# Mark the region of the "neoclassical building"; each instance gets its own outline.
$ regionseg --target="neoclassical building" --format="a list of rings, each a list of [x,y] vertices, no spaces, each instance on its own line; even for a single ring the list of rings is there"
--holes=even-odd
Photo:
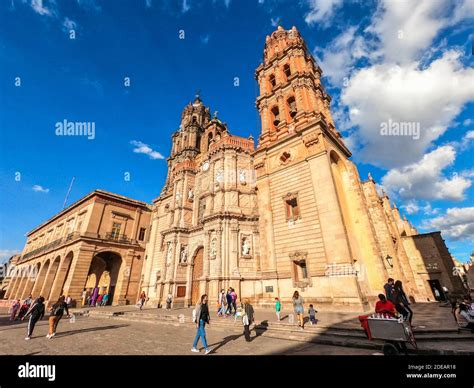
[[[142,264],[144,260],[146,238],[151,212],[148,204],[101,190],[95,190],[28,233],[25,246],[20,257],[10,269],[10,280],[6,295],[6,299],[25,299],[30,293],[34,297],[43,296],[48,303],[54,303],[61,295],[70,296],[79,306],[84,290],[92,291],[97,286],[101,293],[109,293],[112,304],[136,303]]]
[[[202,294],[208,293],[212,305],[216,303],[219,289],[233,287],[241,299],[248,298],[257,306],[273,306],[275,296],[288,303],[297,289],[308,303],[339,309],[363,310],[374,303],[388,277],[401,280],[407,293],[413,301],[433,301],[437,289],[441,294],[443,285],[454,295],[465,292],[459,277],[453,274],[454,262],[439,232],[420,234],[390,201],[387,195],[379,192],[372,177],[362,180],[341,134],[336,128],[330,109],[330,98],[321,81],[322,72],[296,28],[288,30],[279,27],[266,39],[263,58],[255,73],[260,92],[255,103],[261,118],[261,132],[256,145],[253,138],[232,135],[227,125],[207,108],[199,96],[184,108],[178,130],[173,134],[166,181],[160,195],[150,205],[103,191],[95,191],[29,233],[27,243],[17,264],[21,272],[36,268],[39,275],[34,281],[26,275],[10,280],[6,298],[23,297],[30,292],[41,294],[52,300],[64,292],[79,300],[82,290],[97,287],[113,293],[112,304],[135,303],[141,290],[145,291],[152,305],[163,305],[168,294],[172,294],[175,306],[194,305]]]

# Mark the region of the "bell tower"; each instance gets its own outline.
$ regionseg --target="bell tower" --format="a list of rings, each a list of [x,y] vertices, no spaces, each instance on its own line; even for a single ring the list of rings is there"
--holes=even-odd
[[[347,182],[351,153],[344,144],[341,135],[336,129],[330,111],[330,98],[321,81],[322,72],[312,56],[298,30],[294,26],[289,30],[279,28],[266,38],[263,61],[255,71],[260,90],[256,103],[261,119],[261,132],[257,149],[254,154],[257,179],[259,214],[259,225],[262,236],[262,276],[264,280],[263,288],[276,289],[280,295],[290,295],[296,289],[314,296],[314,301],[329,300],[334,303],[364,305],[356,275],[355,261],[348,232],[348,225],[350,200],[344,197],[344,186]],[[327,273],[333,268],[343,268],[349,275],[343,280]]]

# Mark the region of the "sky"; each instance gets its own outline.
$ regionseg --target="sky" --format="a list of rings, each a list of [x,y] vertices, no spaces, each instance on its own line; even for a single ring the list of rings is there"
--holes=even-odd
[[[23,249],[26,233],[62,210],[71,180],[75,179],[67,204],[72,203],[95,189],[103,189],[150,203],[159,195],[165,181],[172,134],[178,128],[182,109],[199,92],[204,103],[226,123],[233,135],[259,137],[260,121],[254,104],[258,92],[254,74],[262,59],[265,39],[279,25],[287,29],[297,27],[323,71],[323,82],[332,97],[331,107],[335,121],[353,155],[362,180],[370,174],[420,232],[441,230],[451,252],[459,261],[467,261],[474,248],[474,91],[473,42],[474,2],[467,0],[364,0],[48,0],[5,0],[0,2],[0,261]],[[60,131],[63,122],[87,122],[95,128],[88,136],[63,136]],[[398,124],[410,129],[403,137],[392,131]]]

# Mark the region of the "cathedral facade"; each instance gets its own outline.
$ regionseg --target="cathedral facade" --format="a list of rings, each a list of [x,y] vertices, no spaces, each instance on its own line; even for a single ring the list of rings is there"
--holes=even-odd
[[[174,133],[166,183],[159,197],[154,201],[150,235],[141,285],[154,303],[163,304],[168,294],[172,295],[176,305],[194,305],[201,294],[209,293],[211,303],[216,303],[219,290],[233,287],[241,299],[247,298],[259,306],[271,306],[275,297],[289,302],[294,290],[299,290],[308,302],[362,309],[375,301],[388,277],[401,280],[412,300],[431,300],[434,289],[427,281],[436,277],[435,272],[413,264],[407,252],[412,252],[416,261],[413,237],[424,239],[390,202],[386,194],[379,194],[373,179],[361,180],[356,165],[350,160],[351,154],[335,126],[330,110],[330,98],[321,81],[321,71],[296,28],[285,30],[280,27],[266,38],[263,60],[255,75],[261,92],[255,103],[261,118],[261,134],[256,145],[251,137],[245,138],[231,135],[226,125],[210,113],[199,97],[184,108],[179,129]],[[446,275],[442,283],[452,290],[460,290],[454,279]]]

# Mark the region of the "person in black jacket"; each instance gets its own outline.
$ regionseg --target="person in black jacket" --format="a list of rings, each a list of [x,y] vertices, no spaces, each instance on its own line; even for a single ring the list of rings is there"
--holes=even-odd
[[[55,304],[50,308],[49,327],[49,332],[46,338],[50,339],[56,335],[57,326],[65,311],[66,311],[67,317],[69,317],[69,313],[67,304],[65,301],[65,297],[61,296]]]
[[[402,282],[399,280],[397,280],[394,285],[394,288],[392,294],[394,301],[395,306],[397,311],[404,317],[404,320],[408,320],[411,323],[413,315],[413,311],[410,309],[409,304],[408,298],[405,293],[402,286]]]
[[[30,340],[33,333],[34,328],[37,322],[43,318],[45,313],[44,298],[40,296],[32,305],[31,307],[22,319],[23,320],[29,316],[29,321],[27,331],[27,337],[25,337],[25,340]]]

